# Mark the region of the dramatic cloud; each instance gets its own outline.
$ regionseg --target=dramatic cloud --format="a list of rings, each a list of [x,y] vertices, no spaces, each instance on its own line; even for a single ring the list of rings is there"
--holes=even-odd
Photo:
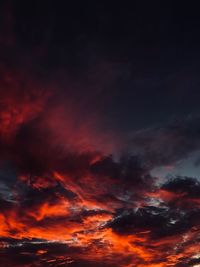
[[[186,177],[174,177],[160,185],[159,178],[153,177],[150,173],[151,168],[163,164],[170,164],[185,157],[191,152],[198,148],[198,118],[186,120],[176,126],[163,129],[152,130],[134,137],[140,150],[135,149],[134,156],[126,154],[122,156],[109,154],[117,150],[109,141],[116,135],[101,131],[100,119],[97,115],[93,124],[94,117],[88,114],[88,123],[81,120],[79,108],[69,103],[75,102],[63,99],[63,90],[57,89],[47,90],[48,86],[39,82],[30,83],[30,77],[14,72],[10,77],[2,79],[2,86],[8,89],[2,91],[0,116],[1,120],[0,135],[1,157],[0,210],[1,262],[6,266],[60,266],[64,265],[79,266],[122,266],[126,267],[135,266],[141,267],[152,266],[162,267],[167,266],[194,266],[199,262],[198,247],[200,235],[200,185],[197,179]],[[91,125],[96,125],[98,131],[93,130]]]
[[[200,186],[197,179],[185,177],[175,177],[160,186],[156,185],[157,179],[151,176],[145,162],[135,156],[124,156],[118,159],[97,150],[86,150],[79,146],[71,147],[62,149],[58,140],[53,138],[45,123],[45,111],[40,111],[34,118],[23,121],[14,129],[9,139],[2,143],[2,163],[1,174],[2,178],[0,222],[2,263],[6,266],[58,266],[66,265],[77,266],[156,266],[163,267],[167,265],[176,266],[185,266],[198,263],[199,257],[197,251],[200,235],[199,224],[200,226],[199,194]],[[45,106],[47,110],[52,107]]]
[[[153,176],[152,169],[162,166],[173,166],[200,149],[199,93],[195,93],[186,110],[184,106],[188,103],[188,96],[183,89],[188,78],[193,79],[192,72],[182,80],[182,74],[188,72],[181,69],[179,74],[171,62],[160,68],[156,56],[162,43],[151,43],[152,35],[155,39],[168,27],[163,19],[167,8],[153,16],[149,10],[149,6],[139,7],[145,15],[144,23],[140,12],[135,8],[126,9],[123,5],[107,4],[111,12],[106,11],[104,5],[93,3],[70,3],[68,8],[66,1],[11,1],[0,4],[0,195],[0,267],[59,267],[63,266],[82,267],[162,267],[170,266],[181,267],[187,266],[196,267],[200,266],[200,185],[198,178],[171,175],[168,180]],[[150,23],[150,16],[156,20],[161,17],[162,27]],[[153,66],[146,62],[147,55],[152,52]],[[165,123],[177,114],[182,118],[171,123]],[[196,102],[196,107],[190,116],[186,116]],[[180,108],[180,113],[175,111],[182,100],[184,105]],[[159,89],[164,85],[169,87],[165,92]],[[164,53],[165,57],[173,54],[171,50]],[[113,21],[117,22],[117,28],[112,26]],[[124,10],[128,15],[119,16]],[[115,14],[114,9],[118,6],[119,11]],[[196,82],[192,89],[196,91]],[[164,116],[166,120],[159,124]],[[169,74],[164,74],[169,67]],[[156,33],[151,31],[156,27]],[[147,51],[143,48],[147,44]]]

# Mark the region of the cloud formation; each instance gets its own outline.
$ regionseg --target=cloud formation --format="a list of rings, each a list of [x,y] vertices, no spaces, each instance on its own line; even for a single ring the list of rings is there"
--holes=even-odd
[[[167,125],[160,127],[156,127],[143,130],[136,132],[133,137],[131,143],[132,141],[133,148],[146,162],[150,168],[168,165],[172,165],[186,158],[194,152],[198,151],[200,146],[199,138],[200,128],[200,117],[197,115],[193,116],[190,116],[185,119],[180,120],[175,120]]]
[[[200,188],[199,181],[189,177],[174,177],[160,185],[156,184],[158,179],[150,174],[150,169],[153,164],[169,163],[180,159],[183,155],[173,148],[184,145],[182,149],[184,155],[192,151],[193,144],[198,144],[198,131],[193,129],[193,122],[176,128],[170,128],[164,131],[158,130],[158,136],[164,137],[146,139],[141,135],[141,144],[150,147],[145,154],[137,156],[126,155],[117,158],[100,149],[86,146],[90,129],[89,125],[85,125],[83,132],[81,126],[73,128],[70,122],[72,118],[76,119],[76,113],[70,113],[70,117],[64,106],[60,109],[55,101],[53,108],[51,99],[55,92],[48,93],[44,90],[35,90],[33,98],[31,90],[25,91],[21,89],[10,89],[2,95],[2,103],[7,103],[0,113],[2,124],[0,131],[1,141],[1,171],[0,210],[1,260],[5,266],[60,266],[64,265],[79,266],[122,266],[126,267],[135,266],[141,267],[152,266],[163,267],[168,265],[173,266],[194,266],[199,262],[198,247],[200,235],[200,200],[199,196]],[[162,157],[161,150],[166,142],[161,141],[165,138],[174,140],[170,149]],[[159,150],[154,150],[154,143],[158,146]],[[146,163],[148,158],[151,162],[150,166]],[[80,142],[75,141],[81,136]],[[176,151],[174,157],[172,151]]]
[[[120,47],[120,51],[130,51],[124,56],[114,58],[116,41],[108,31],[105,36],[101,32],[105,31],[106,20],[115,20],[114,16],[105,16],[101,6],[95,4],[97,20],[93,16],[91,25],[105,25],[90,32],[81,27],[82,23],[61,5],[57,7],[58,15],[51,10],[51,4],[39,1],[34,8],[26,1],[22,1],[24,9],[15,1],[9,1],[0,12],[2,21],[0,39],[1,52],[0,73],[0,262],[2,267],[58,267],[62,266],[83,267],[133,267],[200,266],[200,181],[194,177],[176,176],[164,181],[150,174],[153,168],[165,165],[172,165],[186,158],[192,153],[200,149],[200,117],[196,115],[157,128],[151,126],[146,130],[134,130],[130,147],[128,142],[122,133],[121,123],[128,128],[133,112],[139,125],[141,117],[150,118],[143,109],[147,107],[152,110],[152,115],[156,110],[150,106],[156,91],[161,106],[171,99],[171,88],[164,93],[158,90],[163,84],[153,76],[149,78],[149,64],[141,76],[140,70],[146,55],[139,47],[133,54],[133,46],[135,39],[130,42],[130,36],[122,33],[120,40],[126,40],[125,45]],[[144,26],[142,19],[131,9],[130,17],[136,17],[144,30],[133,33],[138,39],[143,31],[152,38],[149,21]],[[174,93],[173,103],[175,107],[185,92],[179,88]],[[111,40],[104,52],[97,54],[99,37],[103,47],[106,40]],[[133,55],[130,68],[118,63]],[[63,34],[69,23],[73,24],[74,29]],[[39,6],[43,11],[39,17],[34,15]],[[116,36],[121,25],[121,20],[116,15],[118,23]],[[123,26],[123,31],[130,24],[129,19],[124,17],[127,24]],[[143,54],[143,60],[133,56],[138,53]],[[190,106],[197,102],[198,97],[193,97]],[[27,9],[32,9],[33,18],[29,17]],[[114,60],[105,60],[107,52],[110,56]],[[36,25],[40,31],[32,31]],[[77,13],[76,3],[72,8]],[[63,24],[63,17],[69,20]],[[52,21],[51,28],[45,28]],[[134,72],[135,81],[131,80]],[[188,102],[185,96],[183,103]],[[137,60],[140,64],[135,67]],[[128,32],[132,33],[132,27]]]

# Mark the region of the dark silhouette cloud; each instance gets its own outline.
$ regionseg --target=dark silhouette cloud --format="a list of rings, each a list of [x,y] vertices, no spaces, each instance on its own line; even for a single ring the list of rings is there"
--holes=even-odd
[[[133,140],[132,138],[133,151],[136,150],[151,168],[166,165],[174,164],[178,161],[182,160],[188,157],[191,153],[199,150],[200,118],[199,116],[193,116],[187,118],[183,120],[176,120],[169,124],[164,127],[157,127],[144,130],[140,131],[134,135]]]

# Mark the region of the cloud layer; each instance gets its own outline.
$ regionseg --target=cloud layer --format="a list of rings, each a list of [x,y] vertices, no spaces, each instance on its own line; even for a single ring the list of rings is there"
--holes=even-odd
[[[137,156],[125,155],[117,158],[106,152],[113,135],[97,133],[89,127],[92,125],[81,121],[79,111],[63,104],[59,97],[60,91],[50,91],[31,84],[31,88],[27,91],[20,88],[20,78],[15,86],[9,78],[4,82],[8,89],[1,92],[2,107],[0,112],[1,124],[0,132],[1,158],[0,216],[1,254],[1,262],[6,266],[61,266],[65,265],[78,266],[140,266],[195,266],[200,260],[198,252],[200,233],[199,227],[200,223],[200,185],[198,179],[187,177],[175,177],[158,186],[157,179],[150,174],[151,167],[171,163],[181,158],[194,149],[198,143],[198,123],[193,121],[186,121],[186,123],[155,132],[147,138],[143,135],[134,139],[140,147],[144,147],[144,154]],[[103,144],[97,142],[104,139]],[[165,149],[165,143],[170,144]]]

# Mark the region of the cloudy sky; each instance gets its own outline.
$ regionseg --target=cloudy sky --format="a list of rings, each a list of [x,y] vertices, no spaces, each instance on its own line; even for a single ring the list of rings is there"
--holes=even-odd
[[[78,267],[162,267],[170,266],[181,267],[200,267],[200,177],[200,78],[199,73],[200,47],[200,20],[197,6],[171,1],[160,3],[149,1],[131,1],[127,2],[101,1],[6,0],[0,2],[0,262],[3,267],[57,267],[61,266]]]

